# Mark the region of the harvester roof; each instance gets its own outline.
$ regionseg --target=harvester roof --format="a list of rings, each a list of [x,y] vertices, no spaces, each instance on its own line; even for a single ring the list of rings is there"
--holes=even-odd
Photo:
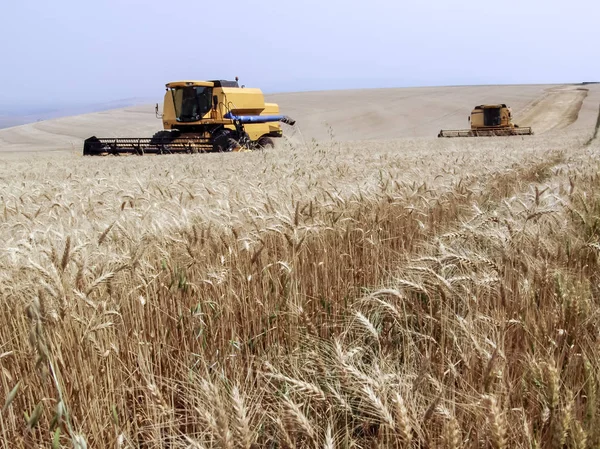
[[[475,106],[475,109],[480,109],[499,108],[505,108],[507,107],[506,104],[483,104],[485,105],[481,105]]]
[[[238,81],[220,80],[210,80],[206,81],[200,80],[181,80],[167,83],[166,86],[167,88],[178,87],[194,86],[205,87],[239,87]]]
[[[170,88],[177,87],[196,86],[207,87],[213,87],[214,83],[207,81],[184,80],[180,81],[176,81],[170,82],[166,84],[166,87]]]

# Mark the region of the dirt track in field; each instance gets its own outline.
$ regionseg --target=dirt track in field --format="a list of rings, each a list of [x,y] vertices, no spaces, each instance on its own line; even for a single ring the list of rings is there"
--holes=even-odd
[[[563,129],[577,121],[583,103],[588,94],[589,89],[580,87],[570,86],[549,89],[544,95],[530,104],[516,115],[515,120],[520,126],[531,126],[536,134],[546,133],[550,131]]]

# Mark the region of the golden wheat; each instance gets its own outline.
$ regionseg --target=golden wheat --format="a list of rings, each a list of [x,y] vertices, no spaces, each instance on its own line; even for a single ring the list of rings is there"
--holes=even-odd
[[[569,139],[508,140],[471,140],[463,143],[406,141],[317,145],[288,143],[282,148],[256,153],[88,159],[43,157],[0,161],[0,390],[3,402],[0,436],[5,447],[257,448],[262,447],[524,447],[594,447],[600,443],[597,385],[600,366],[600,266],[600,182],[597,144],[583,146]]]

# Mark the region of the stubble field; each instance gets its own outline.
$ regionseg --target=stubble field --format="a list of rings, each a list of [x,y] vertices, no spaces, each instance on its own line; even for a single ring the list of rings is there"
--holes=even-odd
[[[273,150],[252,153],[87,159],[68,154],[13,154],[0,159],[0,336],[0,440],[6,448],[60,447],[93,448],[308,448],[419,447],[470,448],[555,447],[586,448],[600,445],[600,274],[600,141],[595,138],[600,90],[567,95],[555,88],[516,111],[545,131],[528,138],[439,139],[419,137],[354,141],[355,126],[340,127],[347,138],[313,141],[298,132]]]

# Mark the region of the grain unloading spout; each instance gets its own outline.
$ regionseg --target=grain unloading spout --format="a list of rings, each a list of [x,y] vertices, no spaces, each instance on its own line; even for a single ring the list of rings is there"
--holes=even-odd
[[[247,116],[243,115],[239,116],[229,112],[224,115],[224,118],[240,122],[244,124],[251,123],[261,123],[276,122],[280,121],[281,122],[292,126],[295,125],[295,120],[287,116],[283,115],[267,115],[263,116],[257,115],[253,115]]]

